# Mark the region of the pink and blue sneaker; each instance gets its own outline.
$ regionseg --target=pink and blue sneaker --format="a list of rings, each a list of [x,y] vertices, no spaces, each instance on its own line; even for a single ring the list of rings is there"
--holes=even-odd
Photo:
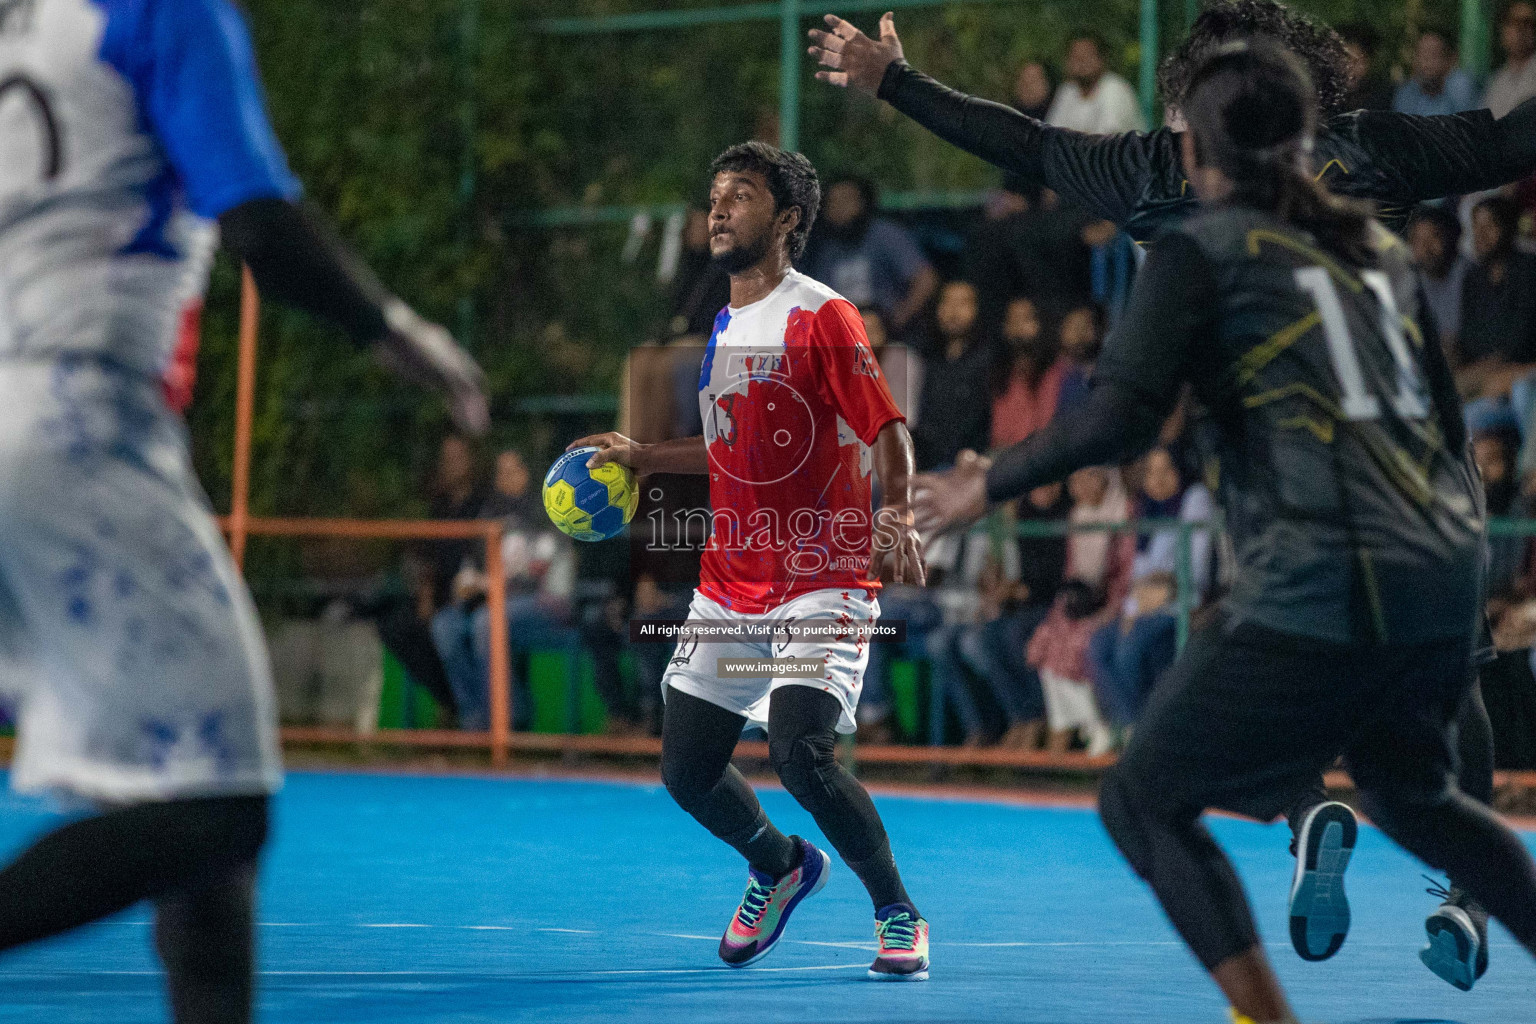
[[[882,908],[876,913],[875,930],[878,945],[877,956],[867,973],[871,979],[883,981],[926,981],[929,975],[929,926],[910,903],[897,903]]]
[[[718,956],[732,967],[745,967],[765,957],[779,941],[791,914],[802,900],[822,889],[830,873],[831,862],[828,855],[800,837],[791,836],[800,853],[799,865],[778,881],[755,869],[749,869],[749,880],[744,896],[720,943]]]

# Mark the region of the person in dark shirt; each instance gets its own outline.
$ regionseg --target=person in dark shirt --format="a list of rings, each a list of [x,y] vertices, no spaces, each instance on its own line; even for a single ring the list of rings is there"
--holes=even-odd
[[[1039,61],[1030,61],[1021,66],[1015,80],[1013,95],[1013,105],[1023,114],[1043,121],[1050,110],[1056,87],[1046,66]]]
[[[1160,228],[1190,214],[1196,202],[1180,161],[1181,106],[1190,71],[1201,56],[1231,39],[1264,36],[1285,45],[1308,65],[1324,117],[1315,144],[1316,171],[1332,193],[1377,201],[1386,226],[1400,228],[1416,202],[1496,188],[1536,171],[1536,100],[1528,101],[1498,120],[1486,110],[1430,117],[1373,111],[1341,112],[1347,79],[1343,44],[1335,33],[1294,13],[1274,0],[1217,0],[1197,18],[1185,42],[1165,59],[1158,73],[1169,124],[1155,132],[1092,135],[1055,128],[1005,106],[954,91],[907,65],[891,16],[881,18],[879,40],[873,40],[842,19],[827,15],[828,31],[813,30],[811,53],[828,69],[817,73],[820,80],[874,94],[941,138],[1005,170],[1059,193],[1063,200],[1116,223],[1140,243],[1150,241]]]
[[[1340,105],[1341,110],[1392,110],[1394,91],[1390,82],[1372,68],[1381,42],[1379,32],[1369,22],[1356,22],[1341,26],[1338,30],[1348,59],[1346,91]]]
[[[708,337],[718,312],[729,303],[729,278],[710,258],[707,214],[701,209],[690,207],[686,214],[678,266],[669,292],[666,337]]]
[[[1434,338],[1420,333],[1418,292],[1405,249],[1362,206],[1330,196],[1313,181],[1308,153],[1317,110],[1301,63],[1275,44],[1253,40],[1221,47],[1193,74],[1186,110],[1191,130],[1180,143],[1204,212],[1160,237],[1137,282],[1127,317],[1105,346],[1089,403],[987,464],[974,458],[941,479],[920,477],[915,509],[920,529],[941,531],[1081,466],[1111,462],[1148,449],[1187,383],[1210,411],[1224,454],[1221,486],[1239,571],[1218,621],[1198,633],[1156,689],[1124,757],[1104,778],[1099,805],[1108,833],[1157,895],[1172,922],[1232,1003],[1237,1021],[1295,1022],[1258,939],[1241,884],[1199,817],[1209,807],[1270,821],[1284,811],[1296,792],[1342,754],[1373,820],[1394,840],[1465,887],[1536,955],[1536,864],[1519,839],[1486,808],[1455,788],[1454,709],[1470,691],[1470,640],[1478,618],[1485,547],[1480,494],[1463,456],[1468,441],[1447,365]],[[1299,861],[1318,867],[1353,846],[1354,818],[1324,803],[1300,831]],[[1482,935],[1472,924],[1453,937],[1452,914],[1429,955],[1455,959],[1469,988]],[[1317,959],[1335,952],[1347,923],[1314,918],[1292,940]],[[1301,888],[1330,889],[1330,877],[1310,869],[1297,876]]]
[[[914,440],[917,468],[926,469],[951,465],[963,449],[986,449],[989,439],[990,403],[985,400],[995,359],[994,348],[978,329],[978,307],[975,287],[966,281],[952,281],[943,285],[935,314],[940,334],[925,373]]]
[[[1474,208],[1472,220],[1474,263],[1464,278],[1458,350],[1464,369],[1478,365],[1506,367],[1536,363],[1536,257],[1516,250],[1519,211],[1513,201],[1501,194],[1481,200]]]
[[[1272,0],[1216,0],[1196,18],[1185,41],[1161,63],[1158,76],[1168,115],[1166,127],[1148,134],[1089,135],[1056,129],[1002,106],[952,90],[906,65],[891,14],[881,18],[878,42],[838,17],[827,16],[828,31],[813,30],[810,52],[826,69],[816,73],[821,81],[874,94],[948,142],[1115,222],[1140,243],[1149,243],[1159,230],[1192,214],[1198,206],[1181,158],[1182,110],[1193,70],[1210,52],[1235,39],[1258,38],[1273,41],[1300,59],[1310,72],[1321,121],[1314,140],[1313,173],[1332,192],[1379,203],[1378,215],[1388,227],[1401,228],[1415,205],[1426,200],[1496,188],[1536,171],[1536,99],[1526,101],[1499,119],[1484,111],[1430,117],[1367,111],[1340,113],[1348,81],[1345,49],[1338,35]],[[1468,737],[1487,739],[1493,732],[1476,689],[1464,706],[1461,786],[1468,794],[1492,800],[1492,758],[1488,743],[1468,741]],[[1432,938],[1441,918],[1438,910],[1425,924]],[[1304,803],[1324,792],[1319,779]],[[1308,816],[1299,803],[1292,824]],[[1489,653],[1489,643],[1478,643],[1479,658]]]

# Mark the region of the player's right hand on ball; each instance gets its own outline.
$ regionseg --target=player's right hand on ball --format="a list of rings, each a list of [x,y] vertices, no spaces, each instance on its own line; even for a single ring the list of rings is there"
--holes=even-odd
[[[424,319],[398,300],[386,307],[385,318],[389,331],[374,347],[375,356],[382,365],[406,381],[433,389],[444,395],[453,421],[459,429],[472,436],[484,434],[490,425],[484,373],[469,354],[459,346],[445,329]]]
[[[592,455],[586,463],[587,468],[593,469],[610,462],[616,462],[636,470],[640,470],[639,457],[644,445],[616,432],[605,432],[600,434],[591,435],[578,439],[567,446],[567,451],[584,447],[598,447],[600,450]]]
[[[878,41],[867,36],[850,23],[834,15],[824,16],[828,31],[813,29],[807,34],[815,44],[807,49],[825,70],[816,71],[816,79],[841,87],[850,86],[875,96],[889,64],[904,57],[901,43],[894,27],[894,14],[888,11],[880,19]]]

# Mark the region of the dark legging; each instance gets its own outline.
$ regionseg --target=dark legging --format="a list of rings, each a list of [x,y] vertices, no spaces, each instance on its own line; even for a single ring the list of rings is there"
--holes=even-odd
[[[1474,668],[1471,686],[1459,705],[1456,724],[1457,734],[1458,766],[1457,784],[1460,791],[1485,806],[1492,806],[1494,764],[1493,731],[1477,674]],[[1329,799],[1323,778],[1319,776],[1285,813],[1292,832],[1292,854],[1296,853],[1296,838],[1307,812]]]
[[[173,1011],[178,1024],[244,1024],[251,1019],[255,864],[267,832],[267,797],[228,797],[169,801],[126,807],[76,822],[45,835],[0,873],[0,950],[59,934],[118,912],[145,899],[155,901],[155,938],[167,973]]]
[[[789,685],[775,690],[771,696],[768,731],[771,764],[787,790],[808,810],[833,846],[865,884],[876,907],[910,901],[897,872],[883,825],[866,791],[835,758],[836,726],[843,708],[834,696],[809,686]],[[730,761],[747,719],[704,700],[669,687],[664,718],[662,776],[667,789],[679,805],[715,835],[742,853],[753,867],[777,879],[795,867],[796,848],[769,821],[750,786]]]

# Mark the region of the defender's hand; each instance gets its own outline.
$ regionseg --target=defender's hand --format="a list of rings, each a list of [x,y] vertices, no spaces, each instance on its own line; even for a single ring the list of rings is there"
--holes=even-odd
[[[484,373],[470,355],[458,345],[445,329],[424,319],[400,302],[394,302],[384,311],[389,333],[374,345],[374,354],[379,363],[405,381],[437,390],[447,400],[451,417],[459,429],[472,436],[484,434],[490,425]]]
[[[606,432],[581,438],[567,446],[567,451],[578,448],[594,446],[601,449],[589,458],[586,464],[587,468],[594,469],[611,461],[641,471],[640,459],[642,451],[646,446],[616,432]]]
[[[872,552],[869,573],[871,579],[887,579],[891,582],[923,586],[927,580],[922,558],[922,543],[910,512],[898,509],[884,508],[876,513]]]
[[[986,474],[992,461],[968,450],[961,453],[954,468],[946,472],[918,474],[913,480],[913,505],[917,528],[925,534],[935,535],[972,524],[986,514],[988,507],[986,496]]]
[[[888,11],[879,19],[879,41],[870,38],[850,23],[834,15],[825,15],[825,21],[829,31],[813,29],[807,34],[815,44],[807,52],[826,69],[816,73],[817,79],[839,87],[852,87],[875,96],[889,64],[904,56],[901,43],[894,27],[894,14]]]

